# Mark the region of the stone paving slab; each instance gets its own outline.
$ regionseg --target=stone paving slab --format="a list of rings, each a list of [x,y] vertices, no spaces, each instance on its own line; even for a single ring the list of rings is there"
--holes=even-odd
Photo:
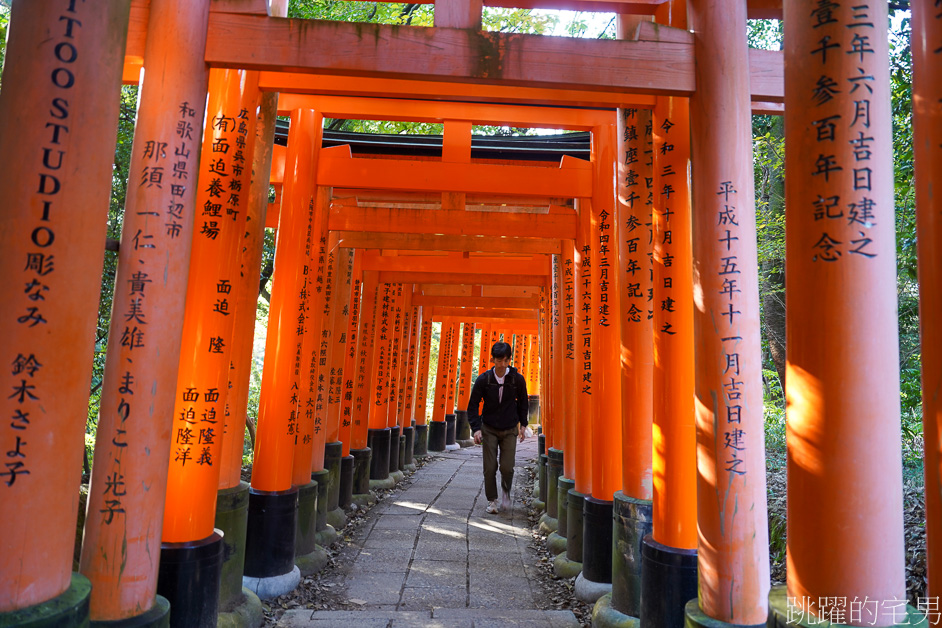
[[[575,628],[580,626],[572,612],[535,610],[541,591],[533,556],[528,547],[531,540],[527,512],[521,500],[522,483],[527,476],[523,472],[515,473],[512,506],[506,513],[485,514],[481,447],[472,447],[435,456],[412,476],[411,486],[374,506],[353,538],[354,558],[339,568],[341,592],[347,598],[365,601],[361,610],[333,611],[290,610],[284,614],[277,625],[281,628]],[[537,440],[534,436],[517,447],[518,464],[536,457]]]

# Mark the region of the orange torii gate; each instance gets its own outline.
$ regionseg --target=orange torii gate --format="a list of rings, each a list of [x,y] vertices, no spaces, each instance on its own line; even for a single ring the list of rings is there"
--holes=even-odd
[[[793,0],[784,3],[789,47],[784,54],[746,49],[747,8],[775,14],[776,7],[707,0],[691,2],[689,21],[682,3],[590,1],[571,5],[653,15],[659,25],[639,24],[634,39],[614,42],[557,40],[480,32],[479,5],[441,0],[435,29],[304,22],[269,19],[264,1],[133,1],[125,45],[121,9],[49,0],[15,2],[0,111],[3,145],[46,145],[41,167],[10,153],[2,169],[8,181],[2,219],[4,276],[31,275],[4,300],[4,344],[12,369],[3,487],[16,505],[1,514],[7,534],[0,556],[0,619],[17,626],[29,612],[76,616],[75,626],[87,619],[88,585],[66,565],[75,502],[68,495],[43,505],[32,496],[57,488],[51,472],[75,451],[59,438],[77,430],[88,366],[62,311],[91,324],[94,286],[78,277],[99,256],[83,210],[55,215],[56,203],[95,208],[83,195],[103,190],[106,168],[87,183],[68,179],[53,163],[73,155],[107,165],[112,147],[101,141],[114,115],[88,109],[117,82],[117,58],[125,47],[125,81],[137,82],[146,67],[132,171],[149,177],[129,194],[118,286],[138,275],[131,294],[116,292],[116,313],[134,312],[142,325],[112,335],[99,439],[154,452],[167,461],[170,435],[137,427],[127,442],[123,424],[147,405],[139,394],[151,395],[154,416],[172,416],[193,219],[198,210],[193,189],[161,188],[158,168],[171,153],[182,173],[195,176],[197,103],[206,99],[205,66],[256,70],[263,91],[585,107],[652,109],[654,246],[654,335],[653,530],[642,553],[684,566],[652,574],[653,560],[642,564],[640,587],[657,587],[662,609],[638,609],[645,622],[686,620],[689,625],[757,625],[769,615],[762,470],[756,285],[748,116],[787,100],[789,195],[789,284],[790,412],[789,580],[787,591],[801,612],[823,614],[822,597],[888,599],[902,596],[899,455],[891,444],[898,438],[897,373],[867,368],[894,349],[889,128],[885,39],[886,7],[876,1],[812,12]],[[566,325],[562,377],[563,430],[547,436],[566,453],[561,466],[576,486],[567,515],[572,553],[599,549],[597,521],[615,487],[639,502],[647,501],[644,464],[626,474],[624,454],[606,455],[605,434],[621,417],[601,417],[590,384],[621,401],[622,370],[612,355],[624,329],[607,329],[605,303],[620,303],[621,283],[606,284],[606,269],[622,258],[604,237],[614,230],[616,144],[607,123],[592,125],[594,160],[588,167],[570,158],[554,169],[466,160],[471,123],[453,108],[446,120],[446,158],[441,163],[356,159],[344,148],[320,149],[318,110],[296,102],[282,211],[274,212],[286,276],[303,266],[303,234],[332,233],[367,250],[417,230],[424,245],[460,252],[518,253],[486,212],[466,209],[476,196],[525,194],[579,197],[580,211],[550,202],[546,212],[504,212],[501,219],[532,255],[560,255],[561,319]],[[104,501],[87,529],[119,523],[134,532],[128,565],[145,572],[111,604],[97,585],[91,592],[92,619],[144,621],[165,613],[152,560],[146,567],[139,548],[152,555],[162,534],[163,494],[125,495],[128,483],[162,486],[168,470],[142,456],[123,456],[119,475],[94,480]],[[252,494],[283,508],[277,535],[293,530],[293,499],[314,468],[286,434],[267,428],[260,436]],[[387,283],[468,285],[468,272],[365,270],[357,353],[357,388],[369,389],[377,313],[376,290]],[[345,204],[313,186],[357,189],[378,183],[404,193],[445,193],[438,207]],[[300,423],[295,402],[273,352],[266,361],[265,407],[269,425]],[[842,333],[869,339],[836,356],[818,336],[818,319],[853,321]],[[838,90],[811,108],[807,100],[823,72],[844,80],[864,79],[868,96]],[[289,343],[299,278],[282,276],[276,326]],[[168,201],[184,239],[150,231],[149,215]],[[919,86],[919,115],[930,137],[939,114],[930,79]],[[351,444],[363,450],[371,410],[352,399]],[[937,380],[936,320],[924,313],[928,382]],[[63,405],[40,423],[32,406],[51,385]],[[937,40],[926,0],[921,0],[913,31]],[[920,274],[928,287],[939,266],[920,242]],[[782,624],[788,612],[785,588],[772,592],[772,620]],[[923,194],[919,197],[920,237],[937,233]],[[52,128],[42,112],[19,119],[22,103],[51,102]],[[895,608],[866,609],[876,626],[896,623]],[[854,505],[865,498],[885,506],[864,521]],[[270,548],[292,570],[296,547]],[[519,278],[519,286],[548,286],[544,273]],[[194,145],[159,146],[179,129]],[[819,111],[854,122],[846,127],[820,123]],[[575,406],[592,424],[591,432],[575,431]],[[592,552],[584,580],[604,577]],[[917,57],[921,70],[934,67],[930,44]],[[939,426],[928,394],[926,435]],[[920,173],[936,165],[929,150],[918,154]],[[826,232],[809,209],[822,198]],[[56,444],[43,454],[31,445],[48,435]],[[175,618],[197,610],[177,596]],[[938,527],[938,509],[929,504],[929,529]],[[156,323],[141,345],[143,319]],[[820,294],[833,290],[840,296],[820,304]],[[143,309],[158,294],[161,310]],[[56,347],[57,365],[41,357]],[[508,173],[529,178],[512,187]],[[293,354],[279,360],[301,370]],[[867,134],[854,126],[865,112]],[[262,580],[271,565],[253,565]],[[499,280],[492,272],[472,286]],[[645,355],[640,336],[629,345]],[[924,311],[935,307],[924,289]],[[863,443],[860,432],[882,436]],[[411,188],[390,173],[415,180]]]

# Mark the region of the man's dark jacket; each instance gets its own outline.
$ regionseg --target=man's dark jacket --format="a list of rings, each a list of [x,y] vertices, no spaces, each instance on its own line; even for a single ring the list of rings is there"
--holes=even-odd
[[[497,430],[505,430],[513,428],[518,424],[525,426],[528,424],[528,412],[529,404],[525,378],[513,367],[509,367],[504,379],[502,398],[499,394],[501,386],[497,382],[493,368],[479,375],[473,385],[467,410],[469,423],[472,433],[481,429],[482,422]],[[484,399],[483,410],[479,416],[479,403]]]

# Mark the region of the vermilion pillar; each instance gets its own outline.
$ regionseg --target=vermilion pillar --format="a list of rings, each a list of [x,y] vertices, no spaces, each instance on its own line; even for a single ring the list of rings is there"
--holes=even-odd
[[[370,474],[370,480],[386,480],[389,476],[390,430],[387,425],[387,416],[389,396],[388,392],[393,330],[394,288],[391,283],[384,283],[377,291],[378,299],[374,319],[374,329],[375,357],[372,363],[371,385],[369,389],[369,446],[372,451]]]
[[[788,475],[788,595],[801,610],[822,616],[831,613],[824,595],[879,601],[862,607],[858,625],[886,626],[904,622],[902,609],[888,600],[905,600],[899,392],[893,180],[886,3],[871,1],[813,8],[789,0],[785,2],[786,220],[787,327]],[[784,601],[772,596],[773,611],[785,615]]]
[[[691,102],[693,181],[693,248],[697,302],[694,313],[696,369],[698,562],[699,598],[689,601],[686,614],[701,624],[718,620],[729,625],[765,625],[768,614],[769,569],[765,471],[764,419],[762,409],[761,350],[752,147],[752,122],[745,4],[720,0],[694,0],[690,5],[697,55],[697,90]]]
[[[453,361],[452,340],[457,329],[458,323],[441,323],[438,366],[436,373],[436,380],[432,420],[429,429],[429,437],[428,448],[432,451],[444,451],[447,444],[446,418],[448,402],[449,374],[451,362]]]
[[[369,446],[369,410],[371,398],[372,374],[371,368],[375,347],[374,331],[375,323],[375,314],[378,304],[379,288],[376,271],[363,271],[362,295],[357,336],[357,352],[355,364],[355,383],[353,393],[352,420],[350,452],[354,459],[353,495],[368,495],[372,452]]]
[[[614,494],[613,556],[611,610],[629,617],[639,617],[641,613],[641,556],[630,548],[638,548],[644,536],[651,533],[652,487],[653,318],[652,215],[654,176],[651,119],[651,110],[619,109],[617,121],[617,231],[620,244],[618,266],[621,278],[620,289],[622,403],[622,459],[621,490]],[[619,37],[639,22],[627,16],[618,16]]]
[[[353,407],[356,394],[356,366],[362,295],[362,270],[360,270],[362,256],[351,250],[353,265],[351,276],[351,296],[349,300],[343,369],[343,383],[341,395],[341,403],[339,437],[343,445],[342,455],[346,457],[350,454],[352,442]]]
[[[563,340],[562,345],[562,379],[560,383],[562,395],[562,428],[565,445],[564,476],[570,480],[575,481],[576,469],[575,464],[576,426],[578,407],[577,402],[579,397],[577,375],[581,381],[581,373],[578,369],[577,352],[578,343],[577,324],[579,297],[577,290],[577,272],[575,252],[575,243],[572,239],[561,241],[562,307]]]
[[[457,386],[458,390],[456,406],[456,439],[470,445],[471,434],[467,414],[467,409],[473,382],[472,375],[473,355],[476,336],[476,327],[474,323],[467,321],[463,324],[458,380]]]
[[[403,337],[405,320],[403,314],[403,284],[397,283],[392,286],[390,310],[390,337],[389,374],[387,387],[384,393],[386,397],[386,425],[391,428],[398,427],[398,402],[400,386],[401,354],[403,350]]]
[[[396,422],[400,430],[410,422],[406,420],[407,415],[411,421],[411,413],[408,408],[411,403],[410,397],[412,393],[412,376],[410,376],[410,368],[414,377],[414,334],[415,330],[414,319],[414,309],[412,305],[412,285],[403,286],[402,308],[403,312],[403,323],[402,338],[400,348],[400,362],[398,391],[396,409]]]
[[[206,556],[222,556],[222,536],[214,531],[233,337],[233,315],[238,302],[237,284],[242,238],[245,229],[256,119],[257,75],[235,70],[214,70],[210,72],[208,108],[197,185],[197,215],[195,219],[180,361],[177,378],[161,551],[160,590],[174,608],[174,614],[193,624],[215,619],[217,607],[215,592],[219,591],[222,563],[206,560]]]
[[[194,214],[200,136],[206,99],[207,73],[198,52],[204,48],[208,2],[157,1],[152,2],[144,63],[148,75],[142,85],[130,170],[134,178],[129,182],[115,288],[92,481],[90,489],[81,562],[82,572],[92,580],[91,619],[116,620],[142,615],[154,607],[162,521],[174,402]]]
[[[371,370],[375,346],[374,337],[375,314],[378,304],[380,287],[377,282],[376,271],[364,271],[362,282],[362,293],[357,342],[357,355],[355,371],[356,379],[352,411],[353,423],[351,434],[351,449],[362,449],[367,447],[367,437],[369,422],[370,387],[372,387]]]
[[[426,424],[429,376],[430,351],[432,331],[432,323],[425,307],[421,307],[420,312],[419,323],[421,327],[420,334],[420,342],[416,380],[416,397],[413,417],[418,427]]]
[[[211,70],[209,82],[209,97],[197,187],[197,217],[195,221],[187,293],[187,311],[183,324],[181,358],[178,368],[162,539],[168,552],[174,549],[165,544],[199,542],[213,537],[215,507],[220,469],[233,333],[233,321],[238,301],[238,281],[241,242],[245,229],[252,154],[255,136],[254,110],[258,92],[242,72],[234,70]]]
[[[353,286],[354,250],[344,248],[335,250],[334,279],[331,298],[335,304],[331,307],[329,324],[331,328],[330,342],[332,346],[328,365],[329,383],[325,429],[327,442],[340,442],[340,433],[346,358],[348,354],[349,319]]]
[[[6,365],[5,392],[0,401],[5,422],[0,434],[0,519],[4,532],[0,541],[0,623],[10,613],[53,600],[68,592],[76,599],[59,613],[49,613],[49,621],[68,625],[65,618],[88,601],[89,587],[86,579],[71,572],[84,430],[105,236],[104,227],[109,196],[129,2],[113,2],[104,6],[47,0],[16,2],[12,9],[0,97],[1,195],[0,202],[0,263],[6,283],[0,301],[0,356]],[[76,621],[88,620],[87,612],[76,615]],[[153,605],[153,581],[147,606]]]
[[[652,625],[680,625],[683,621],[683,607],[696,593],[696,550],[697,544],[696,493],[696,436],[694,414],[694,384],[692,254],[691,234],[689,102],[684,98],[666,97],[657,99],[653,114],[654,187],[653,191],[654,345],[653,453],[652,458],[653,488],[652,498],[653,534],[645,537],[642,549],[641,616],[643,622],[655,621]],[[685,2],[671,2],[659,8],[658,21],[676,28],[686,28]],[[668,562],[672,568],[665,570],[650,569],[659,562]]]
[[[279,579],[282,594],[296,586],[301,574],[294,565],[294,544],[297,509],[297,489],[292,485],[295,447],[300,425],[299,400],[301,393],[302,348],[307,316],[302,309],[301,289],[304,284],[305,247],[313,208],[313,177],[319,152],[322,122],[320,114],[310,110],[297,110],[292,114],[285,169],[284,198],[279,218],[275,257],[275,266],[281,274],[275,277],[272,286],[256,441],[250,493],[245,566],[244,573],[253,587],[273,574],[294,576]]]
[[[912,2],[913,23],[913,75],[915,158],[916,192],[917,240],[919,261],[923,404],[925,448],[925,473],[929,599],[937,598],[942,590],[942,536],[939,528],[942,517],[942,451],[939,444],[942,427],[942,400],[939,393],[942,388],[942,296],[936,287],[942,284],[942,200],[934,190],[942,168],[942,86],[938,80],[942,73],[942,15],[932,1]]]

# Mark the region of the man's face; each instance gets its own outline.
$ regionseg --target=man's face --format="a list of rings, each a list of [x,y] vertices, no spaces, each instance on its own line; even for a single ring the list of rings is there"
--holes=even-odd
[[[503,374],[511,364],[511,357],[493,357],[492,355],[491,361],[495,364],[495,369],[499,376]]]

